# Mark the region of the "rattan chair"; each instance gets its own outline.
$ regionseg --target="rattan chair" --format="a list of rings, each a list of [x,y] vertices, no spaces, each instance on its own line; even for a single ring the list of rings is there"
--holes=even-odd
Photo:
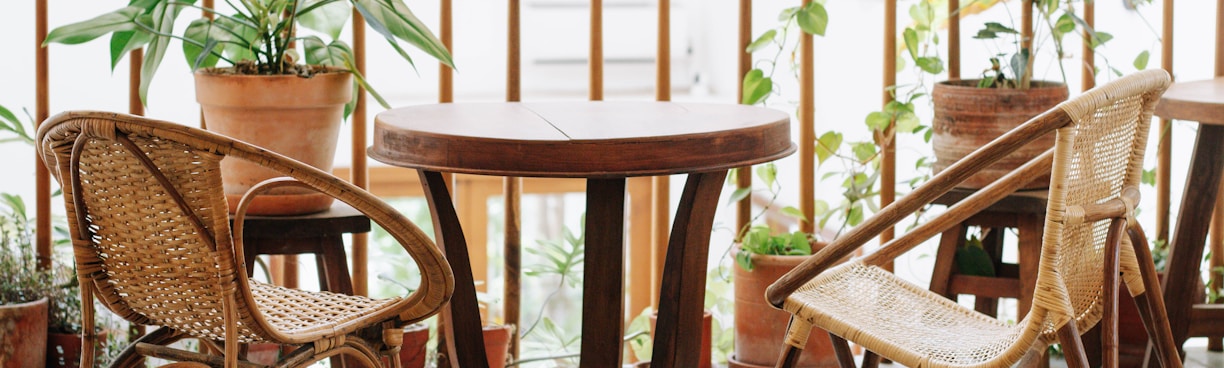
[[[1166,72],[1157,70],[1139,72],[1095,88],[1036,117],[965,158],[825,248],[773,284],[766,293],[769,302],[793,314],[786,342],[777,366],[792,366],[813,325],[828,331],[843,367],[854,366],[846,340],[860,344],[871,352],[864,358],[866,365],[875,365],[881,356],[910,367],[1007,367],[1039,353],[1055,340],[1062,344],[1069,367],[1087,366],[1079,334],[1103,320],[1103,366],[1117,366],[1116,305],[1119,273],[1136,299],[1164,367],[1181,367],[1177,351],[1173,345],[1158,283],[1144,235],[1133,218],[1149,124],[1154,106],[1170,81]],[[904,280],[879,267],[928,238],[956,224],[1041,174],[1052,173],[1042,252],[1032,309],[1019,323],[1009,323],[979,313]],[[968,176],[1025,143],[1054,131],[1058,139],[1054,148],[935,218],[868,254],[843,263],[839,261],[877,234],[948,190]]]
[[[52,117],[41,125],[37,138],[41,158],[62,184],[84,307],[84,331],[94,332],[93,303],[95,298],[120,317],[137,324],[161,326],[125,349],[112,366],[132,366],[149,356],[179,361],[193,361],[213,366],[238,367],[243,344],[265,342],[298,346],[274,366],[300,366],[337,355],[368,366],[381,366],[384,358],[397,368],[402,326],[434,315],[447,303],[453,290],[452,272],[432,241],[396,210],[359,188],[319,170],[240,141],[190,127],[133,116],[98,112],[68,112]],[[302,185],[334,197],[360,210],[390,233],[413,258],[422,276],[419,287],[406,297],[382,299],[283,288],[250,279],[245,271],[241,231],[243,213],[254,193],[284,185]],[[259,184],[243,197],[231,232],[218,164],[223,158],[249,160],[288,176]],[[164,345],[185,338],[197,338],[203,347],[221,356],[174,349]],[[93,367],[95,334],[86,332],[82,366]]]

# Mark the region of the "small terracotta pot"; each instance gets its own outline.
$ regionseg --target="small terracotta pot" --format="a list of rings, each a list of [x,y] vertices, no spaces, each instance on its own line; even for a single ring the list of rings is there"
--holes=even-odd
[[[712,347],[712,313],[707,310],[703,312],[702,325],[701,356],[698,364],[698,368],[708,368],[712,367],[712,361],[711,357]],[[653,339],[655,329],[657,321],[657,311],[650,315],[650,332]],[[647,368],[650,362],[645,362]]]
[[[203,69],[195,73],[196,97],[201,106],[208,130],[276,152],[324,171],[331,173],[345,103],[352,99],[352,77],[350,73],[337,70],[303,78],[292,75],[236,75],[219,73],[213,69]],[[248,213],[258,215],[289,215],[319,212],[330,207],[333,198],[309,190],[298,188],[281,188],[269,192],[252,203]],[[242,195],[254,185],[265,180],[283,175],[263,167],[258,163],[228,157],[221,161],[223,187],[232,213]]]
[[[490,368],[503,368],[506,366],[510,342],[515,330],[514,326],[510,325],[489,325],[483,327],[483,336],[488,364]]]
[[[807,258],[807,256],[772,256],[755,254],[751,256],[755,267],[753,271],[747,271],[738,265],[734,266],[735,328],[734,354],[730,359],[733,367],[773,366],[776,361],[783,346],[790,313],[773,308],[765,299],[765,291],[767,287]],[[803,350],[797,367],[837,367],[838,363],[826,332],[818,328],[813,328],[807,344]]]
[[[80,367],[80,363],[83,344],[83,338],[81,334],[65,333],[48,333],[46,355],[46,367],[70,367],[75,368]],[[97,337],[97,343],[95,349],[95,357],[101,357],[104,352],[104,343],[107,337],[105,333],[99,333]]]
[[[0,305],[0,368],[45,367],[47,349],[48,299],[43,298],[33,302],[17,304]]]
[[[425,367],[427,355],[427,351],[426,346],[429,340],[429,326],[422,324],[415,324],[404,327],[403,340],[399,354],[402,368],[421,368]]]

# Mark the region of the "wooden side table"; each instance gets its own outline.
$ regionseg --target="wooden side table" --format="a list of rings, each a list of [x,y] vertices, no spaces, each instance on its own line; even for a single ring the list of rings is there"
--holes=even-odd
[[[315,254],[319,281],[321,290],[329,291],[351,295],[353,292],[342,235],[346,234],[370,232],[371,226],[370,220],[360,212],[344,203],[336,200],[330,209],[319,213],[291,216],[247,216],[244,225],[244,252],[248,275],[253,271],[255,258],[259,255],[286,255]],[[288,266],[294,262],[286,262],[285,277],[287,287],[296,287],[296,265]]]
[[[1199,125],[1174,232],[1172,236],[1163,286],[1168,316],[1175,344],[1179,347],[1191,336],[1224,336],[1224,309],[1220,305],[1208,304],[1197,298],[1203,288],[1200,268],[1211,218],[1218,199],[1224,163],[1224,77],[1209,80],[1175,83],[1165,93],[1155,109],[1155,114],[1163,118],[1196,121]],[[1213,252],[1224,252],[1217,244]]]
[[[418,169],[429,200],[439,247],[443,247],[456,278],[455,293],[443,314],[452,367],[486,367],[474,288],[465,240],[440,172],[505,176],[585,178],[587,185],[587,205],[582,328],[581,367],[620,367],[623,350],[624,236],[625,190],[627,177],[688,174],[667,249],[651,366],[692,368],[698,365],[709,239],[713,220],[728,169],[775,160],[793,153],[788,115],[775,110],[739,105],[690,104],[663,102],[560,102],[556,103],[484,103],[424,105],[388,110],[375,117],[374,142],[368,155],[384,163]]]

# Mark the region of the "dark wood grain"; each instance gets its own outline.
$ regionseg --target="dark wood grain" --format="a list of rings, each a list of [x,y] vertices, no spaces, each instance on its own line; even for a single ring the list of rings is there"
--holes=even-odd
[[[488,364],[484,347],[482,327],[468,252],[467,245],[449,194],[441,173],[421,170],[419,174],[428,199],[435,231],[436,244],[442,249],[455,277],[455,290],[448,307],[442,311],[442,329],[446,337],[445,342],[450,367],[464,367],[487,368]]]
[[[368,233],[371,229],[370,219],[357,210],[337,200],[328,210],[311,214],[288,216],[245,216],[243,233],[244,239],[243,246],[247,272],[252,274],[255,258],[259,255],[286,255],[315,254],[320,289],[350,295],[354,293],[353,281],[350,275],[342,234],[355,234]],[[296,285],[296,269],[286,269],[285,286]]]
[[[1224,125],[1224,100],[1224,78],[1216,78],[1208,80],[1181,82],[1171,85],[1161,97],[1160,102],[1156,105],[1154,114],[1163,118],[1193,121],[1207,125]]]
[[[621,366],[624,305],[623,299],[624,277],[624,224],[625,178],[613,179],[593,179],[588,181],[587,193],[585,233],[586,241],[584,271],[582,326],[581,367],[602,367],[617,368]]]
[[[681,197],[667,250],[664,274],[661,287],[657,326],[652,353],[652,365],[657,364],[661,367],[697,367],[699,360],[701,325],[702,311],[704,299],[709,240],[714,214],[719,206],[718,199],[726,174],[726,170],[714,172],[690,174]]]
[[[371,157],[387,164],[424,169],[488,175],[604,178],[669,174],[719,170],[768,161],[789,155],[795,148],[789,137],[789,117],[779,111],[750,106],[656,102],[572,102],[568,103],[519,103],[427,105],[395,109],[379,114],[375,120],[375,142],[368,152]]]

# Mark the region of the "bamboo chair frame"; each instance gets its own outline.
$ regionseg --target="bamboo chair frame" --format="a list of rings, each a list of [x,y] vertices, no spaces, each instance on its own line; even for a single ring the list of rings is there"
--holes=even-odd
[[[824,248],[770,286],[765,295],[770,303],[793,314],[778,367],[793,367],[813,325],[828,331],[843,368],[855,365],[846,340],[854,341],[868,349],[863,366],[876,366],[880,355],[910,367],[1007,367],[1059,340],[1071,367],[1087,366],[1087,358],[1078,336],[1103,319],[1103,363],[1108,367],[1117,366],[1116,311],[1119,272],[1134,296],[1164,367],[1173,368],[1182,366],[1171,335],[1151,256],[1139,224],[1133,220],[1148,128],[1156,102],[1170,82],[1167,73],[1158,69],[1139,72],[1093,89],[1038,116],[959,161],[919,188]],[[1053,171],[1041,261],[1032,310],[1017,324],[1011,325],[960,306],[917,285],[910,284],[879,268],[923,241],[959,223],[1039,176]],[[864,256],[838,265],[840,261],[886,228],[950,190],[967,177],[1027,143],[1055,131],[1059,140],[1054,148],[953,207],[941,215]],[[1113,154],[1113,180],[1092,180],[1093,170],[1070,169],[1073,159],[1077,165]],[[821,287],[878,295],[839,311],[836,291],[821,291]],[[884,316],[909,300],[921,313],[910,320],[895,322]],[[957,345],[956,334],[976,334],[978,340],[993,339],[990,346]],[[1093,260],[1094,255],[1070,255],[1074,249],[1091,249],[1104,245],[1097,264],[1084,264],[1083,259]],[[903,339],[902,328],[927,328],[923,341]],[[879,319],[865,318],[857,325],[853,309],[866,310],[879,307]],[[1113,133],[1111,146],[1101,148],[1095,137]],[[1097,190],[1099,196],[1078,195],[1070,199],[1069,191]],[[1064,248],[1065,236],[1079,236],[1076,246]],[[1096,117],[1122,110],[1125,120]],[[866,288],[854,288],[854,281],[862,281]],[[892,298],[889,302],[876,304],[880,297]],[[1088,148],[1075,146],[1078,137]],[[1068,180],[1070,171],[1080,180]],[[1089,282],[1076,278],[1086,273]]]
[[[81,366],[93,366],[94,298],[130,323],[162,326],[126,348],[112,366],[132,366],[148,356],[227,367],[253,366],[240,358],[243,343],[268,342],[301,346],[277,363],[277,367],[298,366],[342,354],[368,366],[381,366],[380,356],[385,356],[397,368],[403,326],[436,314],[448,301],[455,287],[451,270],[432,240],[400,213],[371,194],[325,172],[243,142],[195,128],[123,114],[99,112],[67,112],[52,117],[41,125],[37,137],[40,156],[62,185],[82,294],[85,340]],[[251,280],[245,272],[242,239],[242,220],[252,197],[263,191],[289,185],[311,188],[353,206],[389,232],[412,257],[421,273],[419,289],[402,298],[377,299],[283,288]],[[257,184],[241,199],[232,234],[220,181],[219,162],[224,158],[249,160],[288,176]],[[168,348],[166,344],[188,337],[200,339],[201,345],[224,355],[210,355]]]

